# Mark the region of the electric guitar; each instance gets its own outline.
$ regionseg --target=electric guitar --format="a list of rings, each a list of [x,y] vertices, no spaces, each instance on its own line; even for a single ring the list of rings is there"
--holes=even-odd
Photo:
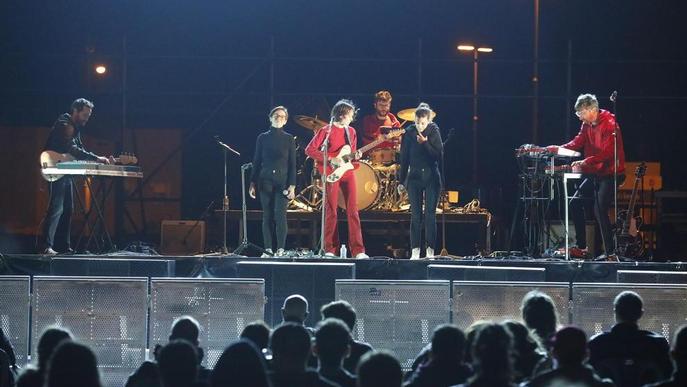
[[[356,152],[352,152],[350,145],[344,145],[339,151],[334,160],[329,161],[327,180],[328,183],[333,183],[337,181],[349,170],[354,169],[352,161],[356,160]],[[386,134],[381,135],[374,141],[358,149],[359,154],[363,154],[383,142],[396,137],[400,136],[405,133],[405,129],[395,129]],[[322,167],[319,165],[320,172],[322,172]],[[340,162],[334,161],[336,160],[340,160]]]
[[[50,182],[58,181],[64,175],[56,174],[47,174],[43,171],[48,168],[59,168],[59,164],[63,163],[74,162],[83,163],[84,166],[91,164],[99,164],[94,161],[84,161],[76,160],[71,154],[65,153],[59,153],[55,151],[48,150],[42,152],[40,155],[40,160],[41,172],[44,179]],[[138,159],[135,155],[123,154],[116,158],[115,159],[115,163],[123,165],[133,165],[138,163]]]
[[[616,237],[617,247],[617,255],[629,258],[638,258],[644,253],[642,236],[639,233],[639,228],[642,223],[642,218],[638,216],[634,217],[634,213],[636,202],[636,198],[639,184],[646,171],[646,165],[643,161],[636,169],[635,174],[635,180],[627,211],[619,211],[617,219]]]

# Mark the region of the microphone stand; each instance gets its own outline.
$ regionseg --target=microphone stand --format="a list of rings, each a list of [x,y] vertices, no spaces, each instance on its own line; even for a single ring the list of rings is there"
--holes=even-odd
[[[613,113],[615,116],[615,122],[613,134],[614,144],[614,214],[617,223],[618,213],[618,170],[617,172],[618,165],[618,141],[617,137],[618,133],[617,104],[616,106],[617,96],[617,91],[613,91],[610,97],[613,107]],[[614,238],[614,247],[613,251],[617,250],[617,238]]]
[[[239,255],[248,248],[252,248],[259,251],[261,254],[266,252],[265,250],[259,246],[253,243],[249,242],[247,234],[247,210],[245,192],[246,192],[245,181],[245,172],[247,169],[252,167],[252,163],[248,163],[241,166],[241,175],[242,197],[242,241],[238,247],[233,251],[233,254]]]
[[[326,254],[325,247],[325,226],[326,210],[327,190],[326,192],[327,184],[328,151],[329,147],[329,138],[331,134],[334,119],[332,117],[328,126],[328,132],[320,148],[323,153],[323,169],[321,179],[322,182],[321,219],[320,248],[318,254],[321,258]]]
[[[446,144],[450,141],[454,133],[454,128],[450,128],[446,140],[442,143],[441,166],[441,195],[444,195],[445,205],[442,209],[442,248],[439,255],[443,257],[450,256],[446,247],[446,213],[448,205],[448,198],[447,193],[445,187],[445,173],[444,148]]]
[[[227,155],[229,151],[240,157],[240,153],[222,141],[220,139],[218,135],[213,137],[217,144],[223,148],[224,156],[224,169],[223,200],[222,213],[223,211],[223,245],[220,251],[223,254],[228,254],[227,241],[227,214],[229,210],[229,199],[227,191],[228,169],[228,159]]]

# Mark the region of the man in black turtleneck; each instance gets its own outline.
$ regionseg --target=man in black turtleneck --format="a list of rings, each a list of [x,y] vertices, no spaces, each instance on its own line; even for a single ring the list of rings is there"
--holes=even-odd
[[[262,256],[270,256],[275,250],[277,255],[283,255],[285,246],[287,229],[286,212],[288,201],[294,198],[295,194],[296,170],[296,145],[294,137],[282,130],[288,118],[288,110],[283,106],[277,106],[271,110],[269,116],[271,127],[268,131],[261,133],[257,138],[250,184],[249,193],[252,198],[256,198],[256,189],[259,195],[263,213],[262,224],[263,240],[266,253]],[[276,251],[273,245],[272,236],[273,229],[276,236]]]

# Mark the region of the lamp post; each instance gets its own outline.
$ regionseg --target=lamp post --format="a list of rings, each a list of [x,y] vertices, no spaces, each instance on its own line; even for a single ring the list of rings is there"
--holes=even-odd
[[[472,183],[476,188],[478,181],[478,122],[479,118],[478,111],[478,88],[479,58],[479,53],[489,53],[493,52],[493,48],[487,47],[478,47],[462,44],[457,46],[457,49],[462,52],[472,52],[473,56],[473,106],[472,129],[473,140],[472,145],[473,161],[472,159],[473,169]]]

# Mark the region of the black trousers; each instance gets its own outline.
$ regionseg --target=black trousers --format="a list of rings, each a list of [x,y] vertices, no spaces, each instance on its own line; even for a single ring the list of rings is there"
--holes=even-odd
[[[264,247],[266,249],[271,249],[275,251],[273,243],[273,232],[276,238],[276,249],[285,248],[287,229],[287,224],[286,211],[289,200],[283,193],[285,185],[283,183],[261,178],[258,185],[258,191],[263,213],[262,220],[262,228]]]
[[[56,241],[55,238],[58,231],[60,236],[59,244],[64,243],[66,248],[70,248],[70,237],[71,221],[74,205],[73,200],[73,184],[71,178],[65,176],[58,180],[49,184],[50,198],[43,227],[43,235],[45,247],[53,247]]]
[[[603,250],[607,255],[615,253],[613,233],[611,222],[608,214],[610,209],[613,204],[614,190],[614,179],[612,175],[603,177],[593,176],[587,176],[576,194],[576,199],[571,200],[570,210],[575,229],[577,246],[580,248],[587,248],[585,225],[585,206],[592,206],[594,215],[597,221],[600,231],[603,244]],[[618,185],[622,184],[625,179],[625,175],[618,174]]]
[[[441,184],[441,179],[437,168],[423,168],[415,169],[411,168],[408,175],[407,184],[407,189],[410,203],[411,215],[411,248],[420,248],[422,224],[424,220],[425,231],[425,235],[427,246],[434,249],[436,245],[437,226],[436,223],[436,209],[440,192]],[[423,193],[424,195],[424,215],[423,212]]]

